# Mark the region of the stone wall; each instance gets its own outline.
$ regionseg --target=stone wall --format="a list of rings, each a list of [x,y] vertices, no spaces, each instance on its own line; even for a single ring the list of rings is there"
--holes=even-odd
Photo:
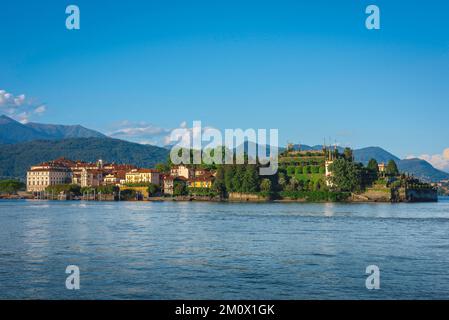
[[[438,197],[437,190],[433,189],[406,189],[405,192],[405,199],[401,199],[402,201],[407,202],[436,202],[438,201]]]
[[[392,200],[392,194],[391,189],[386,187],[382,188],[377,187],[375,188],[368,188],[364,193],[358,194],[352,194],[351,200],[355,202],[391,202]]]
[[[235,192],[231,192],[230,194],[229,192],[229,201],[233,201],[250,202],[263,202],[271,200],[267,197],[261,196],[257,194],[239,193]]]

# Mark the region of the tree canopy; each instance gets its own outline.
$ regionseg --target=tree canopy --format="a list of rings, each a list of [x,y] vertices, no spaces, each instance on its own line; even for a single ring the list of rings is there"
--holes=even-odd
[[[386,174],[391,176],[395,176],[399,175],[399,170],[395,161],[394,160],[390,160],[387,165],[386,170]]]
[[[14,194],[18,192],[16,191],[24,190],[25,188],[25,184],[22,182],[15,180],[4,180],[0,181],[0,193],[7,194]]]
[[[345,159],[341,158],[334,161],[330,168],[333,174],[331,178],[331,181],[335,189],[346,192],[351,192],[358,191],[362,189],[362,174],[361,165]]]
[[[368,163],[367,168],[373,172],[376,172],[377,173],[379,169],[378,168],[378,164],[377,160],[373,159],[369,159],[371,160]]]

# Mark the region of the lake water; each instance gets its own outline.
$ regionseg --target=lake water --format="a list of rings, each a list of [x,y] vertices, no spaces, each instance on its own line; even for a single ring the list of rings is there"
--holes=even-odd
[[[440,199],[440,203],[400,204],[310,204],[288,203],[242,204],[195,202],[88,202],[0,201],[0,298],[67,299],[337,299],[449,299],[449,199]],[[80,270],[80,290],[66,290],[65,285],[66,275],[65,270],[68,265],[77,265]],[[367,290],[365,285],[367,265],[377,265],[380,269],[380,290]]]

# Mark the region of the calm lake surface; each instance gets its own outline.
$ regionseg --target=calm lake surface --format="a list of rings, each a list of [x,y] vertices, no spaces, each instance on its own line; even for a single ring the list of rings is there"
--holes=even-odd
[[[0,201],[0,298],[55,299],[333,299],[449,299],[449,200],[441,198],[439,203],[401,204],[301,204],[295,203],[241,204],[186,202],[92,202]],[[81,290],[66,290],[65,285],[66,275],[65,270],[68,265],[77,265],[80,269]],[[381,290],[367,290],[365,285],[367,265],[376,265],[380,267]]]

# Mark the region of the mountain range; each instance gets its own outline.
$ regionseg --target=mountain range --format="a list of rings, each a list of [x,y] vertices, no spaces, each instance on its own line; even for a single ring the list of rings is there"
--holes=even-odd
[[[59,140],[38,140],[30,141],[14,144],[0,144],[0,179],[9,178],[16,178],[23,179],[30,166],[46,161],[63,157],[74,160],[79,160],[93,162],[101,159],[108,163],[114,162],[115,163],[132,164],[141,167],[153,167],[155,164],[166,161],[169,153],[167,149],[149,145],[144,145],[105,137],[107,138],[71,138]]]
[[[169,154],[169,149],[111,138],[97,131],[89,129],[79,125],[60,125],[33,123],[23,124],[3,115],[0,119],[0,178],[24,178],[26,171],[31,165],[60,157],[65,157],[75,160],[94,161],[100,158],[107,162],[128,163],[143,167],[151,167],[160,162],[165,162]],[[421,159],[400,159],[391,153],[379,147],[367,147],[353,151],[355,160],[366,165],[371,158],[386,163],[390,160],[396,161],[400,170],[413,175],[426,181],[434,182],[449,178],[449,173],[436,169],[429,163]],[[321,150],[323,146],[297,145],[293,148],[301,148],[301,150]],[[342,152],[342,147],[338,147]]]
[[[43,124],[30,122],[30,123],[23,124],[2,114],[0,117],[0,143],[7,144],[11,144],[36,140],[57,140],[69,138],[106,138],[106,136],[99,132],[84,127],[79,125],[63,125]]]

